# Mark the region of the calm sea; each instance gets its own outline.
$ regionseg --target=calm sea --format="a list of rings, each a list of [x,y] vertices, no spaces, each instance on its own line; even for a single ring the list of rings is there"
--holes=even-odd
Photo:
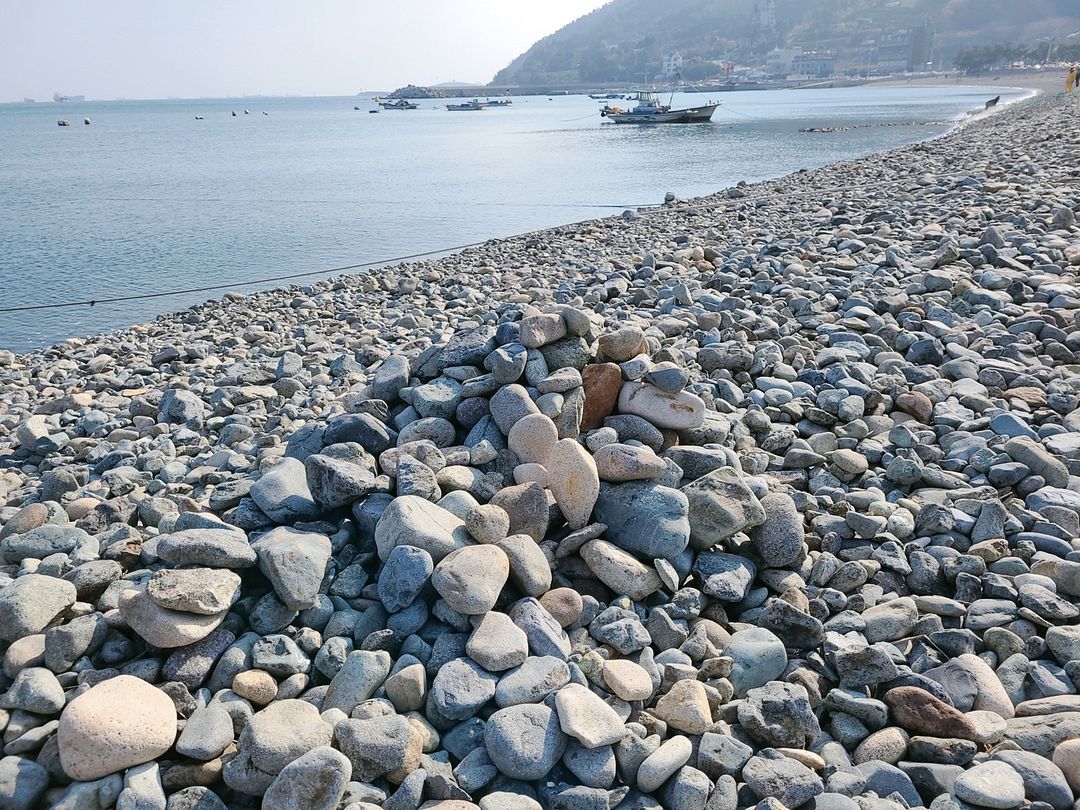
[[[515,98],[512,107],[449,113],[440,103],[423,102],[419,110],[369,114],[369,98],[308,98],[0,104],[0,307],[81,300],[228,283],[245,292],[259,288],[244,281],[400,256],[616,213],[624,208],[660,202],[668,190],[680,196],[705,195],[741,180],[756,181],[937,136],[999,90],[983,87],[911,87],[726,93],[711,125],[634,128],[601,122],[598,103],[584,96]],[[21,352],[72,337],[117,329],[201,302],[217,292],[75,308],[0,314],[0,346]],[[800,133],[800,128],[849,126],[887,123],[829,134]],[[705,95],[675,96],[675,106],[703,103]],[[57,127],[59,117],[70,119],[71,127]],[[1006,100],[1022,91],[1002,90]]]

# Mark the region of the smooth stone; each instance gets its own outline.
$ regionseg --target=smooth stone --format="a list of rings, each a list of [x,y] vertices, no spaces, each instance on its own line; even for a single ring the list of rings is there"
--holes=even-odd
[[[652,480],[663,474],[667,468],[665,462],[650,449],[646,447],[617,443],[607,445],[596,450],[593,456],[600,480],[617,483],[636,480]]]
[[[607,745],[612,745],[622,739],[624,732],[622,718],[602,699],[585,687],[571,682],[559,690],[555,697],[555,704],[558,714],[560,726],[564,733],[576,739],[587,748],[595,748]]]
[[[67,581],[48,576],[30,573],[17,578],[0,587],[0,639],[11,643],[26,636],[40,633],[62,612],[75,603],[77,594],[75,586]]]
[[[396,498],[388,505],[376,524],[374,537],[379,557],[385,561],[392,549],[399,545],[411,545],[422,549],[428,553],[436,563],[440,561],[451,552],[469,545],[471,541],[463,520],[452,513],[418,496],[407,495]]]
[[[771,632],[763,628],[753,627],[739,630],[731,635],[723,649],[723,655],[733,659],[732,671],[728,677],[735,689],[735,695],[740,697],[745,695],[750,689],[758,688],[773,680],[779,679],[787,665],[787,655],[783,643]]]
[[[501,672],[523,664],[528,656],[528,640],[526,634],[504,613],[492,611],[483,615],[477,623],[466,645],[466,653],[478,664],[490,672]]]
[[[649,559],[671,559],[682,553],[689,543],[690,531],[688,516],[688,502],[686,496],[678,490],[650,483],[631,483],[617,485],[605,484],[600,487],[600,493],[596,503],[596,519],[607,526],[606,538],[624,550]]]
[[[307,473],[303,462],[291,457],[285,457],[261,476],[251,487],[249,495],[261,511],[277,523],[291,523],[302,520],[314,520],[320,516],[321,511],[315,502],[308,484]]]
[[[507,440],[508,445],[521,463],[535,463],[547,467],[553,450],[559,440],[558,430],[554,422],[542,412],[525,416],[516,422],[510,430]]]
[[[1024,785],[1020,775],[1006,763],[998,761],[989,761],[975,766],[958,776],[954,784],[955,797],[978,806],[1006,810],[1019,806],[1025,799]]]
[[[94,780],[163,756],[172,746],[177,734],[176,710],[172,701],[165,693],[142,680],[128,675],[120,675],[98,683],[70,702],[61,715],[57,735],[60,762],[66,775],[72,779],[83,781]]]
[[[648,383],[626,382],[621,387],[618,400],[618,408],[620,413],[640,416],[661,429],[685,430],[699,427],[705,420],[705,406],[701,398],[687,391],[680,391],[676,393],[665,392]]]
[[[562,439],[555,444],[546,465],[549,476],[549,487],[570,529],[578,529],[588,524],[600,492],[600,484],[595,462],[586,450],[574,439]]]
[[[604,540],[596,539],[588,542],[581,548],[579,553],[594,575],[617,595],[628,596],[635,601],[642,600],[659,590],[663,584],[657,572],[617,546]]]
[[[509,575],[510,565],[507,555],[501,548],[493,545],[476,545],[459,549],[450,553],[435,566],[431,579],[432,586],[454,610],[465,615],[482,615],[493,608]]]
[[[241,595],[241,578],[234,572],[222,569],[195,568],[191,569],[166,569],[155,572],[147,582],[147,594],[154,603],[163,608],[204,615],[215,615],[228,610]]]
[[[159,606],[149,598],[145,583],[139,587],[126,591],[120,596],[119,607],[120,616],[127,625],[144,640],[157,647],[168,649],[187,646],[203,639],[216,629],[226,617],[227,610],[212,616],[171,610]]]
[[[189,565],[227,569],[250,567],[256,563],[257,557],[246,536],[234,528],[197,528],[183,530],[159,536],[154,550],[159,558],[173,565]]]
[[[654,687],[648,671],[638,664],[626,659],[613,659],[605,662],[603,668],[603,680],[612,693],[621,699],[627,701],[648,701],[654,693]]]
[[[562,756],[567,744],[567,738],[561,728],[558,715],[549,706],[538,704],[523,704],[503,708],[492,714],[484,728],[484,738],[488,753],[493,763],[500,772],[511,779],[529,781],[543,778],[551,771]]]
[[[331,747],[325,746],[310,750],[284,767],[264,794],[262,806],[278,810],[336,810],[352,775],[352,764],[348,757]]]

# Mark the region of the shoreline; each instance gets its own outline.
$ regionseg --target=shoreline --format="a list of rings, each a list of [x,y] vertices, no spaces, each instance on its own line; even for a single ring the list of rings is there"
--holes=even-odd
[[[1068,809],[1080,793],[1080,193],[1074,159],[1079,97],[1040,99],[932,140],[690,200],[491,242],[444,258],[207,303],[110,336],[70,341],[36,354],[0,357],[0,726],[6,741],[0,796],[14,807],[314,808],[484,810],[562,808],[817,808],[1026,807],[1026,795]]]
[[[17,358],[30,357],[43,353],[60,350],[66,344],[104,339],[140,332],[147,326],[181,315],[191,310],[221,302],[226,296],[246,298],[263,294],[273,294],[300,286],[308,286],[348,278],[361,278],[380,269],[401,267],[401,264],[387,264],[354,276],[347,273],[301,285],[287,285],[283,287],[274,287],[249,293],[227,291],[219,296],[187,308],[162,314],[150,321],[140,322],[121,329],[87,335],[71,337],[57,343],[24,352],[10,352],[0,345],[0,353],[11,354]],[[955,121],[952,126],[943,133],[896,148],[858,158],[838,161],[815,170],[820,171],[835,165],[844,165],[854,160],[873,159],[917,144],[932,142],[951,135],[961,129],[1014,108],[1018,104],[1031,101],[1044,94],[1040,89],[1024,87],[1030,93],[985,111],[979,110],[971,111]],[[558,232],[564,229],[598,220],[587,219],[553,226],[549,228],[485,240],[484,245],[499,244]],[[709,200],[725,194],[729,189],[721,189],[710,194],[681,201],[690,203]],[[797,176],[800,172],[750,184],[751,188],[763,186]],[[636,209],[638,213],[651,211],[664,206],[660,203],[644,209]],[[600,219],[613,219],[617,215]],[[442,252],[437,249],[433,253]]]

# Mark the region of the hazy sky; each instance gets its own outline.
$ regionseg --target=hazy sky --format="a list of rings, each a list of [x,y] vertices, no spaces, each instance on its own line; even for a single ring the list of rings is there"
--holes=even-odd
[[[0,100],[47,99],[56,91],[96,98],[158,98],[170,96],[221,96],[245,94],[351,94],[363,89],[387,90],[411,82],[420,84],[454,80],[488,82],[495,72],[539,38],[603,4],[604,0],[219,0],[0,0]]]

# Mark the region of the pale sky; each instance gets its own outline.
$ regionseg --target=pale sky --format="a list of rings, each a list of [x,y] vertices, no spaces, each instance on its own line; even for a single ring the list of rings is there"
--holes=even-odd
[[[487,82],[502,67],[542,36],[604,4],[604,0],[229,0],[0,0],[0,101],[50,98],[54,92],[98,98],[148,98],[274,94],[348,95],[364,90],[388,90],[408,83],[427,84],[449,81]]]

